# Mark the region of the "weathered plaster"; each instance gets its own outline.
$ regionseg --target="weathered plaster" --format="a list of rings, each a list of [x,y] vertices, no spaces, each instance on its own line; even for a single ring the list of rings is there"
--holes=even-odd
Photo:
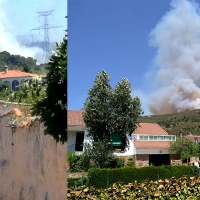
[[[55,142],[51,136],[45,135],[43,134],[44,126],[37,121],[34,124],[34,126],[26,129],[17,127],[13,133],[11,127],[6,127],[7,121],[6,117],[0,118],[0,199],[3,200],[66,200],[66,188],[67,184],[66,177],[67,166],[66,157],[66,144],[62,145]]]

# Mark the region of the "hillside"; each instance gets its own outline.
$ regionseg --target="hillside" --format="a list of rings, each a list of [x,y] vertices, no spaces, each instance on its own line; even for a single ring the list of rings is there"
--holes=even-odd
[[[8,67],[8,69],[14,69],[22,71],[24,71],[32,73],[45,75],[47,72],[46,68],[47,66],[46,64],[42,64],[38,65],[35,63],[38,61],[31,57],[26,58],[22,56],[18,55],[13,55],[6,51],[2,51],[4,52],[0,52],[0,71],[3,71],[4,69],[5,63]]]
[[[183,112],[170,114],[158,115],[143,116],[139,118],[139,121],[145,123],[156,123],[160,125],[162,127],[170,134],[179,136],[182,130],[183,136],[186,135],[190,134],[190,132],[195,135],[200,135],[200,109],[197,110],[187,111]]]

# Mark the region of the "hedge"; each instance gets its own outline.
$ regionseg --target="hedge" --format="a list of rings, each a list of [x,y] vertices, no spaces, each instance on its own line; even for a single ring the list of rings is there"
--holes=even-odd
[[[68,178],[67,180],[67,184],[69,188],[72,187],[76,187],[81,186],[86,184],[86,180],[88,180],[84,177],[80,177],[82,178]]]
[[[86,185],[88,186],[92,186],[96,188],[106,188],[111,184],[119,182],[126,184],[128,183],[135,182],[133,181],[141,182],[147,179],[150,180],[155,180],[169,178],[173,177],[178,178],[179,178],[185,175],[188,176],[192,176],[196,175],[197,171],[197,167],[195,166],[191,166],[182,165],[178,166],[153,166],[138,168],[130,167],[113,169],[109,169],[91,168],[88,171],[88,176]]]

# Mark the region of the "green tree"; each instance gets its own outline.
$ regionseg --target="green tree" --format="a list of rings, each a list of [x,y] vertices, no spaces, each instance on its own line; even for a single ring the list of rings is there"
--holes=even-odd
[[[25,63],[23,70],[23,71],[28,73],[32,71],[31,70],[30,67],[26,64]]]
[[[65,36],[62,42],[56,43],[57,47],[55,52],[52,55],[48,64],[49,65],[48,70],[47,76],[45,80],[47,85],[46,92],[46,97],[41,100],[36,102],[33,106],[33,110],[32,114],[35,115],[41,116],[41,121],[44,122],[45,128],[44,133],[52,136],[58,142],[63,143],[67,141],[67,115],[66,106],[67,98],[66,94],[67,80],[66,72],[67,62],[67,40]]]
[[[131,93],[130,82],[126,79],[122,79],[113,90],[110,81],[110,77],[106,71],[102,70],[101,72],[97,73],[94,83],[93,87],[88,91],[88,96],[84,104],[84,110],[83,117],[85,125],[90,137],[94,140],[99,142],[112,143],[112,133],[118,133],[121,139],[123,149],[128,146],[128,142],[127,134],[131,135],[136,128],[138,123],[138,118],[142,113],[140,99],[137,97],[132,98]]]
[[[99,141],[98,143],[94,141],[91,142],[93,143],[85,143],[84,146],[83,160],[82,165],[85,163],[87,163],[88,159],[90,161],[88,167],[103,168],[110,168],[116,160],[114,155],[112,146],[108,143],[104,141]]]
[[[196,143],[186,138],[178,138],[175,142],[171,142],[170,145],[169,152],[173,154],[177,154],[180,155],[180,156],[182,160],[187,159],[187,165],[189,161],[189,158],[193,157],[198,156],[200,155],[199,152],[199,144]]]

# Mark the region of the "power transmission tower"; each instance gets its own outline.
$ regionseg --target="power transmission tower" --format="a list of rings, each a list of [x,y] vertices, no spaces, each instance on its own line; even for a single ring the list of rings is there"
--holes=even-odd
[[[47,62],[50,54],[49,41],[49,29],[58,28],[63,27],[61,26],[57,26],[49,25],[48,20],[48,16],[51,15],[54,10],[49,10],[51,11],[37,12],[39,15],[39,17],[42,16],[44,17],[44,24],[40,26],[33,29],[31,29],[31,31],[44,29],[44,39],[43,54],[43,58],[45,63]]]

